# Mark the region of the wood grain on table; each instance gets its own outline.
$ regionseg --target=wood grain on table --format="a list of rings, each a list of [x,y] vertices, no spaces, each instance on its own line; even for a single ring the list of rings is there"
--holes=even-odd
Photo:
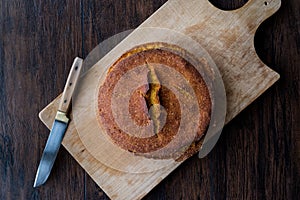
[[[98,43],[119,32],[134,28],[140,24],[166,1],[162,0],[118,0],[112,1],[104,0],[52,1],[0,0],[0,171],[0,199],[109,199],[68,153],[63,147],[61,149],[51,175],[45,186],[36,189],[32,188],[35,174],[49,131],[38,119],[37,113],[62,91],[74,56],[85,57]],[[145,199],[297,199],[300,195],[300,108],[299,104],[300,52],[300,29],[299,18],[300,2],[296,0],[282,1],[282,8],[258,29],[255,40],[256,51],[262,60],[281,75],[280,80],[226,126],[216,147],[206,158],[200,160],[195,156],[189,159],[158,185]],[[223,9],[231,9],[241,7],[247,0],[211,0],[214,5]]]

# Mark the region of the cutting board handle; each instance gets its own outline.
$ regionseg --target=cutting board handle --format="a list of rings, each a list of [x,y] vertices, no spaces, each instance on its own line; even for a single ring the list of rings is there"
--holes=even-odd
[[[281,4],[281,0],[249,0],[244,6],[239,9],[238,9],[234,12],[239,12],[244,15],[249,16],[248,21],[255,22],[255,24],[257,27],[264,21],[275,13],[280,8]]]
[[[263,7],[266,9],[271,9],[276,8],[274,9],[278,8],[277,9],[279,8],[281,4],[281,0],[249,0],[242,8],[250,7],[253,6],[258,7],[256,6]]]

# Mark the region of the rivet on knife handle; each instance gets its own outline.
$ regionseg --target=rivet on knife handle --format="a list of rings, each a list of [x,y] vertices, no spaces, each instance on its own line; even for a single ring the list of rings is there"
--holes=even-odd
[[[71,68],[71,72],[68,77],[64,90],[62,96],[61,101],[57,110],[63,113],[67,113],[71,100],[76,84],[79,78],[80,73],[82,66],[83,59],[76,57]]]

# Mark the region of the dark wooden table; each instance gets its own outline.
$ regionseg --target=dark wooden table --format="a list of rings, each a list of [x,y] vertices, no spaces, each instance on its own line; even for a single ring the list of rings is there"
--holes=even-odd
[[[63,147],[60,151],[50,177],[45,185],[37,189],[32,187],[36,171],[49,131],[38,119],[38,112],[62,91],[70,67],[75,56],[85,57],[97,44],[115,34],[136,27],[162,5],[167,0],[54,0],[50,1],[40,0],[0,0],[0,199],[108,199],[104,192],[99,188]],[[271,88],[226,126],[216,148],[204,159],[200,160],[195,156],[189,159],[156,187],[145,199],[295,199],[300,196],[300,80],[300,0],[282,0],[282,6],[279,12],[263,23],[257,32],[255,42],[258,55],[269,66],[281,74],[281,79]],[[231,9],[241,7],[248,0],[210,0],[213,4],[222,9]]]

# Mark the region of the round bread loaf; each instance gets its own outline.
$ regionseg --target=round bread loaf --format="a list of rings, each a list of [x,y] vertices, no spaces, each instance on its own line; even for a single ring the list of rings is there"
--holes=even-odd
[[[149,43],[134,48],[122,55],[109,69],[104,82],[100,85],[98,95],[98,120],[104,131],[115,144],[124,150],[135,153],[135,154],[158,159],[167,159],[171,158],[180,161],[189,157],[199,151],[210,121],[212,105],[209,90],[199,71],[186,58],[191,57],[189,53],[177,46],[164,43]],[[187,119],[197,121],[196,133],[191,137],[187,137],[187,135],[180,136],[176,142],[172,142],[176,136],[181,125],[182,115],[181,103],[175,93],[169,88],[162,84],[166,76],[160,72],[158,66],[167,66],[180,73],[192,88],[197,100],[199,115],[199,119]],[[148,84],[143,84],[134,90],[130,97],[128,105],[123,107],[129,111],[131,120],[138,126],[146,127],[152,124],[152,129],[141,129],[140,134],[131,133],[123,128],[116,122],[112,107],[114,95],[114,90],[120,80],[130,71],[141,66],[146,66],[140,72],[135,81],[140,81]],[[185,88],[180,88],[180,92],[188,98],[189,95]],[[168,79],[168,84],[173,85],[177,84],[175,80]],[[192,127],[186,126],[183,128],[187,130]]]

